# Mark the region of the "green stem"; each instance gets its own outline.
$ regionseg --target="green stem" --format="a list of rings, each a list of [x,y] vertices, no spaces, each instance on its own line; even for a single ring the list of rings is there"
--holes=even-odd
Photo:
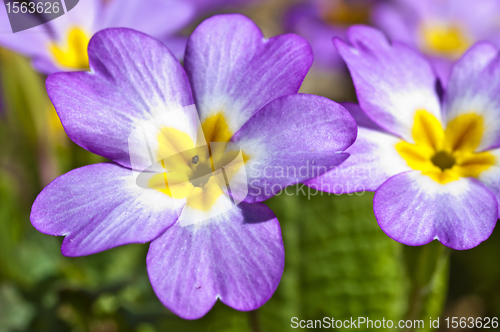
[[[250,329],[251,332],[261,332],[261,331],[258,314],[257,310],[253,310],[248,312]]]
[[[411,288],[407,312],[405,316],[405,320],[411,320],[424,319],[425,304],[434,288],[435,281],[446,264],[449,256],[450,250],[442,245],[438,241],[434,241],[424,246],[416,247],[405,246],[404,253],[407,269],[411,282]],[[409,329],[406,331],[414,331],[414,329]]]

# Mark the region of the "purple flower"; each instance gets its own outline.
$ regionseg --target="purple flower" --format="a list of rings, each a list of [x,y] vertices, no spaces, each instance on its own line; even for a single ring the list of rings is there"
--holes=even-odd
[[[263,0],[188,0],[191,4],[195,5],[198,14],[202,15],[213,11],[222,8],[230,8],[245,5],[254,2],[261,1]]]
[[[205,315],[218,299],[237,310],[254,310],[268,300],[276,289],[283,271],[284,254],[279,223],[271,210],[260,202],[274,195],[268,188],[282,187],[312,179],[312,172],[291,172],[312,164],[325,169],[337,165],[348,157],[343,151],[355,141],[356,124],[348,112],[341,106],[326,98],[296,93],[312,62],[312,53],[306,41],[295,35],[283,35],[266,40],[258,28],[246,17],[235,14],[215,16],[206,20],[195,30],[188,41],[183,68],[169,50],[155,40],[141,33],[126,29],[108,29],[96,34],[89,44],[90,72],[55,73],[47,78],[47,90],[69,137],[85,149],[110,159],[113,163],[91,165],[74,170],[56,179],[39,194],[32,208],[31,221],[36,229],[49,235],[65,235],[61,252],[67,256],[87,255],[125,244],[151,242],[147,258],[148,273],[155,292],[164,305],[182,318],[195,319]],[[212,165],[225,164],[233,158],[217,154],[214,141],[238,145],[245,161],[226,170],[228,180],[213,175],[223,169]],[[223,186],[237,174],[243,174],[251,189],[242,202],[234,207]],[[162,170],[153,172],[149,167],[137,177],[146,176],[146,187],[137,185],[136,174],[144,168],[132,170],[141,154],[160,157]],[[135,154],[129,139],[140,128],[150,128],[143,133],[151,139],[151,144]],[[193,116],[189,111],[194,103],[199,112]],[[284,167],[291,169],[280,176],[275,173]],[[208,168],[202,181],[195,175]],[[203,133],[197,130],[198,115]],[[204,142],[210,142],[210,154]]]
[[[430,57],[442,81],[446,84],[449,77],[452,63],[457,59],[474,43],[481,40],[488,40],[499,46],[500,42],[500,28],[498,21],[500,14],[500,2],[496,0],[477,0],[472,2],[468,0],[420,0],[416,1],[408,0],[393,0],[392,2],[379,4],[374,10],[373,20],[375,25],[381,29],[393,40],[399,40],[416,47]]]
[[[378,0],[308,0],[291,7],[285,16],[285,27],[287,31],[298,34],[307,39],[312,46],[315,58],[314,64],[318,69],[335,71],[344,68],[345,64],[335,49],[331,47],[331,41],[333,37],[345,38],[347,29],[350,25],[355,24],[368,23],[370,19],[372,5]]]
[[[360,106],[353,104],[346,105],[359,125],[358,140],[347,150],[352,156],[340,167],[307,183],[311,187],[326,191],[336,192],[375,191],[374,212],[380,226],[389,237],[408,245],[423,245],[435,239],[454,249],[470,249],[490,237],[497,220],[500,191],[500,125],[499,107],[500,69],[498,51],[493,45],[485,42],[476,44],[455,64],[447,89],[443,92],[437,83],[437,79],[427,59],[411,47],[399,42],[390,43],[380,31],[364,26],[356,26],[348,30],[349,44],[340,40],[335,41],[338,51],[346,62],[353,78]]]
[[[161,40],[179,59],[183,56],[187,39],[177,34],[179,30],[183,28],[197,16],[210,8],[216,8],[226,5],[226,1],[216,0],[125,0],[81,0],[77,6],[59,18],[37,27],[14,34],[7,33],[10,29],[8,18],[5,10],[0,10],[0,31],[5,32],[0,35],[0,44],[33,59],[33,64],[38,71],[48,74],[60,71],[80,70],[88,69],[88,63],[87,46],[91,37],[98,31],[110,27],[121,27],[130,28],[143,32]]]

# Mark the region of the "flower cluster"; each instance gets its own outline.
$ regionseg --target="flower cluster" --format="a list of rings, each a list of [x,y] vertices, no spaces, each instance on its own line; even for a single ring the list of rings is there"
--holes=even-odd
[[[152,242],[147,258],[148,272],[154,290],[164,305],[183,318],[192,319],[202,317],[218,299],[237,310],[253,310],[269,299],[278,285],[284,267],[284,253],[279,224],[272,211],[260,202],[272,196],[268,191],[242,198],[243,202],[235,206],[224,182],[233,180],[231,188],[238,187],[238,172],[273,165],[290,165],[298,168],[311,161],[327,170],[341,163],[349,156],[342,152],[355,141],[357,124],[344,107],[323,97],[296,94],[312,62],[312,53],[306,41],[294,34],[265,39],[253,22],[243,16],[234,14],[211,17],[198,26],[188,41],[183,68],[170,51],[158,41],[141,33],[122,28],[105,30],[96,34],[89,44],[90,72],[56,73],[47,79],[47,90],[69,137],[81,146],[112,161],[80,168],[58,178],[45,188],[34,202],[31,217],[33,226],[45,234],[65,236],[61,251],[68,256],[87,255],[128,243]],[[310,174],[259,179],[259,174],[248,173],[248,182],[256,181],[262,187],[277,184],[286,186],[312,179]],[[153,160],[142,159],[133,134],[146,127],[147,145],[142,150],[143,156],[154,155],[158,169],[149,167]],[[227,148],[229,143],[236,144],[242,152],[243,160],[223,169],[235,158]],[[138,185],[138,177],[147,179]]]
[[[245,311],[257,309],[270,298],[278,286],[284,267],[284,247],[278,218],[263,202],[295,183],[335,194],[374,191],[373,210],[380,227],[392,239],[414,247],[436,240],[449,247],[461,250],[475,247],[490,236],[500,215],[500,63],[495,35],[498,1],[480,0],[472,9],[483,14],[465,15],[471,7],[461,1],[395,1],[357,0],[352,2],[312,0],[292,8],[286,18],[288,30],[304,35],[286,34],[267,39],[250,19],[240,14],[217,15],[204,20],[187,39],[177,33],[207,9],[230,4],[224,0],[159,1],[87,0],[59,18],[20,35],[0,34],[0,44],[30,57],[36,69],[49,75],[45,86],[68,137],[81,147],[110,161],[82,167],[60,176],[43,189],[32,205],[31,224],[42,233],[64,237],[61,250],[66,257],[88,255],[126,244],[151,242],[146,260],[150,282],[161,303],[185,320],[203,317],[218,300],[235,309]],[[329,69],[347,66],[356,90],[358,103],[339,104],[324,97],[297,93],[315,58],[318,66]],[[8,18],[0,11],[0,29],[4,29]],[[482,25],[468,18],[472,16],[482,19]],[[364,25],[371,22],[386,32]],[[485,37],[492,41],[473,43]]]
[[[0,45],[11,49],[33,59],[33,65],[40,72],[48,74],[60,71],[79,70],[86,70],[90,67],[86,48],[91,38],[96,32],[106,28],[115,27],[131,28],[143,32],[160,40],[179,58],[183,56],[187,39],[177,33],[183,28],[210,8],[227,6],[229,1],[219,0],[141,0],[84,0],[65,14],[40,26],[14,34],[6,33],[11,30],[6,12],[0,9],[0,41]]]

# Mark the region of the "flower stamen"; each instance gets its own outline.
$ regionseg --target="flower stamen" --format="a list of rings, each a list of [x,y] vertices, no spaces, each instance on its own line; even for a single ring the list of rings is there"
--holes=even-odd
[[[432,163],[443,171],[447,169],[451,169],[455,164],[455,158],[450,154],[445,151],[438,151],[431,159]]]
[[[402,140],[394,147],[412,169],[418,170],[442,184],[457,180],[462,177],[472,177],[477,178],[485,170],[495,164],[495,158],[491,153],[478,151],[484,131],[483,117],[475,113],[463,114],[449,121],[444,130],[438,118],[424,110],[418,110],[415,115],[412,133],[414,144]]]

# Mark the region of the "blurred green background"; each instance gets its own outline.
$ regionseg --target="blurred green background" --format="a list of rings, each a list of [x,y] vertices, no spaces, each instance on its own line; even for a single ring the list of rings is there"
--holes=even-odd
[[[59,253],[62,239],[41,234],[32,227],[29,220],[31,205],[39,191],[55,177],[77,167],[105,160],[78,147],[67,138],[47,98],[44,86],[44,77],[33,71],[28,60],[5,50],[0,50],[0,76],[2,108],[0,112],[0,331],[46,331],[99,332],[130,331],[143,332],[168,331],[291,331],[291,318],[308,319],[321,319],[326,316],[341,319],[363,316],[372,319],[425,319],[441,317],[441,330],[446,330],[443,319],[447,317],[500,317],[500,230],[496,230],[486,242],[469,251],[449,251],[437,242],[418,248],[404,246],[390,239],[379,229],[372,211],[372,193],[339,196],[316,193],[313,197],[279,195],[265,202],[273,209],[281,223],[286,255],[285,269],[279,288],[269,302],[252,313],[239,312],[219,303],[201,320],[185,322],[164,308],[154,294],[148,280],[145,261],[148,245],[129,245],[86,257],[66,258]],[[325,74],[312,70],[301,91],[327,96],[337,101],[355,100],[352,85],[347,73]],[[284,0],[259,3],[242,10],[260,26],[268,38],[281,32],[281,17],[287,4]]]

